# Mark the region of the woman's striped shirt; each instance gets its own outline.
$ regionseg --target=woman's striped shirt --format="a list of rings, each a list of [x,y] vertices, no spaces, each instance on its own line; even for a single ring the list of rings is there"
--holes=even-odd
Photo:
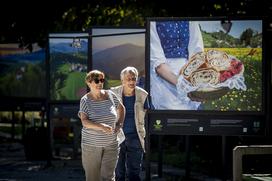
[[[88,116],[89,120],[98,123],[103,123],[113,127],[114,130],[117,119],[117,115],[116,108],[118,107],[119,101],[119,100],[114,93],[110,92],[107,93],[114,95],[112,96],[114,101],[112,102],[109,97],[107,100],[102,100],[96,101],[91,99],[87,97],[86,93],[81,99],[80,104],[80,108],[79,113],[84,113]],[[116,144],[117,142],[117,138],[116,133],[110,134],[103,133],[102,131],[98,131],[93,129],[88,129],[84,127],[82,129],[82,136],[81,143],[85,145],[100,147],[104,147],[112,144]],[[114,102],[115,105],[113,105],[113,102]]]

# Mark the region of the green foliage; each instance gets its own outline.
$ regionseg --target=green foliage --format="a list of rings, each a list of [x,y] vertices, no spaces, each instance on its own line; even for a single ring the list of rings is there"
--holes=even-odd
[[[45,71],[44,64],[19,63],[18,64],[17,66],[13,66],[13,68],[3,74],[0,78],[0,94],[3,95],[9,96],[24,97],[45,97],[46,95],[45,89],[46,85],[45,80]],[[25,71],[21,74],[21,77],[18,76],[18,70],[20,70],[20,67],[25,67]]]
[[[239,39],[232,37],[232,36],[225,33],[223,31],[210,33],[203,31],[202,30],[202,34],[204,43],[204,47],[209,48],[226,48],[237,47],[241,47],[242,45],[239,40]]]
[[[202,31],[202,35],[204,43],[204,47],[207,48],[229,48],[246,47],[248,46],[254,48],[262,47],[262,34],[259,34],[250,29],[246,29],[241,35],[240,38],[236,38],[223,32],[223,31],[209,33],[204,31]]]
[[[61,20],[56,22],[56,26],[57,30],[78,30],[85,31],[89,29],[93,26],[99,26],[103,25],[114,26],[144,26],[145,22],[145,18],[148,17],[154,16],[153,8],[150,8],[148,5],[144,7],[137,7],[137,5],[132,3],[123,3],[121,4],[117,4],[113,6],[95,4],[88,4],[83,7],[73,7],[69,8],[66,12],[64,12]],[[157,14],[162,16],[166,14],[164,10]]]
[[[77,91],[80,87],[84,87],[86,86],[84,80],[85,73],[81,72],[74,72],[70,73],[66,80],[65,79],[64,84],[67,85],[60,90],[61,95],[62,95],[67,99],[72,100],[76,99],[80,99],[79,95],[78,97],[77,95]]]
[[[247,29],[242,33],[240,37],[240,41],[246,46],[250,46],[251,39],[253,36],[254,31],[250,28]]]
[[[262,34],[257,34],[253,36],[250,41],[250,46],[254,48],[261,47],[262,47]]]
[[[113,87],[120,85],[121,85],[121,81],[119,80],[107,80],[104,85],[105,90],[106,89],[110,89],[108,88]]]
[[[231,110],[240,111],[261,111],[262,105],[261,106],[262,94],[262,66],[262,55],[259,49],[255,54],[250,56],[246,54],[252,49],[248,48],[244,48],[243,50],[234,48],[224,49],[227,53],[234,56],[243,62],[245,68],[244,73],[245,83],[248,89],[245,91],[233,89],[225,95],[217,100],[203,102],[204,109],[213,110],[227,111]]]
[[[84,79],[85,77],[86,72],[82,72],[74,70],[71,69],[72,65],[78,64],[87,66],[86,63],[87,57],[87,53],[80,52],[75,54],[71,53],[53,53],[51,54],[50,65],[50,82],[51,80],[50,89],[50,95],[52,100],[75,100],[79,99],[81,95],[80,94],[81,89],[85,88],[86,87]]]
[[[1,15],[1,27],[0,42],[15,42],[19,41],[23,47],[30,47],[29,45],[34,42],[38,42],[41,47],[46,47],[48,33],[54,32],[77,31],[82,31],[87,30],[93,26],[103,25],[114,26],[125,26],[144,25],[146,17],[214,17],[218,16],[233,17],[244,15],[251,16],[266,16],[270,6],[270,0],[259,1],[255,0],[224,1],[216,0],[203,1],[195,0],[186,1],[186,5],[179,6],[173,1],[156,1],[116,0],[112,1],[106,0],[94,0],[90,1],[54,1],[54,3],[47,1],[42,3],[31,3],[23,2],[17,5],[20,8],[14,8],[14,3],[5,3],[0,6],[5,10],[8,10],[8,17],[6,11],[0,11]],[[255,11],[258,9],[262,11]]]
[[[8,134],[11,134],[13,130],[12,129],[11,123],[9,126],[4,126],[0,125],[0,132]],[[14,128],[14,134],[17,135],[21,135],[22,133],[22,126],[18,124],[16,124]]]

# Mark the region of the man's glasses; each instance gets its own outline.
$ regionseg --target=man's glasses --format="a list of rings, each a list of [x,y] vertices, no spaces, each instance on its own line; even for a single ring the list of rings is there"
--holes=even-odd
[[[96,84],[100,83],[98,82],[104,83],[105,81],[106,80],[102,78],[100,79],[97,78],[93,80],[95,83]]]

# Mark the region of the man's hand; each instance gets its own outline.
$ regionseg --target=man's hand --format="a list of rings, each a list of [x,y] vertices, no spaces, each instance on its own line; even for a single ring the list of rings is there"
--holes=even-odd
[[[122,127],[122,124],[118,122],[117,121],[116,126],[114,132],[117,133],[119,132]]]

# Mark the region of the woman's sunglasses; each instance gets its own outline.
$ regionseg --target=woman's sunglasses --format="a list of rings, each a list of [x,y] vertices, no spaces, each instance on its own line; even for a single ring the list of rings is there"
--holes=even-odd
[[[98,82],[104,83],[105,81],[106,80],[102,78],[100,79],[97,78],[93,80],[95,83],[96,84],[100,83]]]

